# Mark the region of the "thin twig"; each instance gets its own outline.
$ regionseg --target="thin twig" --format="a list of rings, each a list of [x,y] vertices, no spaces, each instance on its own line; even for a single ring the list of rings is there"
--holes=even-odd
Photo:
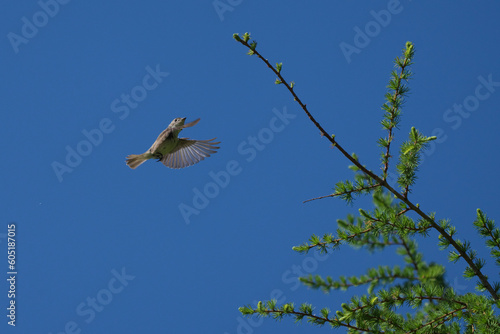
[[[354,192],[359,192],[381,186],[381,184],[376,184],[371,186],[359,188],[344,192],[331,194],[330,195],[326,195],[310,199],[303,201],[303,203],[326,198],[331,197],[335,197],[343,195],[350,194]]]
[[[391,126],[388,131],[389,132],[388,137],[387,149],[385,154],[384,161],[383,177],[384,181],[387,179],[387,174],[389,166],[389,158],[391,157],[390,152],[390,148],[393,138],[394,137],[392,132],[393,128],[393,126]],[[407,65],[406,58],[405,60],[401,67],[401,71],[399,76],[398,77],[398,88],[401,81],[401,77],[404,72],[405,68]],[[397,90],[396,89],[392,98],[394,102],[399,95]],[[391,109],[391,115],[392,117],[394,112],[397,108],[393,105]],[[393,118],[390,120],[392,121],[395,119]]]
[[[468,308],[467,307],[466,305],[458,309],[454,310],[437,318],[430,322],[426,324],[425,324],[418,328],[408,333],[415,333],[427,326],[431,325],[441,319],[443,319],[444,320],[434,326],[434,328],[443,323],[446,321],[446,317],[447,317],[461,311]]]
[[[290,314],[297,315],[304,317],[312,318],[318,320],[319,320],[330,323],[335,324],[363,332],[368,332],[369,330],[370,329],[365,329],[353,326],[342,322],[336,319],[330,319],[321,317],[311,314],[309,314],[301,312],[294,311],[286,312],[279,310],[264,310],[264,312],[272,314],[277,313],[282,315],[286,315]]]
[[[404,238],[402,237],[400,237],[400,239],[404,248],[405,248],[406,252],[411,260],[412,264],[413,265],[416,272],[418,272],[417,260],[412,255],[409,248],[407,243],[406,243]]]

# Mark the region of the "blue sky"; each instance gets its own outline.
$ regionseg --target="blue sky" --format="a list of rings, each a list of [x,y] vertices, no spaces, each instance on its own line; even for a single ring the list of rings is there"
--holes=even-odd
[[[233,33],[251,32],[260,50],[272,63],[282,62],[285,79],[296,82],[296,91],[320,123],[371,170],[379,170],[377,139],[385,134],[380,130],[381,107],[393,61],[409,39],[416,45],[414,77],[397,140],[405,140],[412,125],[428,136],[439,133],[441,138],[426,155],[411,199],[439,218],[449,218],[458,228],[460,238],[467,237],[485,258],[488,254],[472,229],[476,208],[481,207],[492,219],[500,220],[497,143],[500,94],[499,3],[460,1],[357,1],[313,2],[223,0],[186,2],[33,0],[6,4],[0,14],[2,91],[1,136],[4,160],[1,165],[2,207],[0,238],[2,277],[7,277],[7,225],[16,223],[16,328],[7,325],[8,283],[0,284],[1,333],[299,333],[311,332],[308,324],[241,319],[238,306],[275,297],[281,301],[308,302],[333,309],[349,298],[343,293],[324,294],[299,285],[296,280],[300,272],[334,276],[363,274],[373,264],[403,264],[393,251],[372,255],[345,247],[327,256],[297,254],[290,249],[316,234],[334,232],[337,220],[372,205],[369,197],[349,205],[331,198],[302,205],[303,200],[329,193],[336,182],[352,177],[346,160],[325,141],[283,87],[274,85],[275,75],[232,38]],[[125,166],[125,155],[144,152],[174,117],[201,118],[200,123],[180,135],[196,139],[219,138],[220,152],[192,167],[175,171],[151,160],[134,171]],[[418,239],[427,261],[446,262],[446,252],[438,252],[436,232],[427,239]],[[472,290],[474,283],[461,278],[464,262],[448,266],[448,280],[461,292]],[[486,272],[497,278],[497,270],[489,260]],[[185,207],[194,208],[187,217],[180,212]],[[205,200],[197,198],[199,193],[209,194]]]

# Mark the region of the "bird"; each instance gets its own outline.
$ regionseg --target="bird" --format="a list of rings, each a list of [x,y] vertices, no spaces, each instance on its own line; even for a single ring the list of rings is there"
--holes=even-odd
[[[165,130],[159,135],[154,143],[145,153],[137,155],[133,154],[126,157],[126,163],[131,169],[135,169],[149,159],[157,159],[169,168],[176,169],[184,168],[195,164],[215,153],[221,147],[215,146],[221,142],[215,142],[216,137],[208,140],[194,140],[187,138],[178,138],[179,133],[185,128],[195,126],[200,120],[200,118],[192,122],[185,124],[186,117],[182,118],[175,118]]]

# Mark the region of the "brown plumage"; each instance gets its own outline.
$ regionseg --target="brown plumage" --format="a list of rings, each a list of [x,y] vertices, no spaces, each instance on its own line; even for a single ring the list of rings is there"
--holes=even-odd
[[[215,153],[221,147],[215,146],[221,142],[215,142],[215,138],[208,140],[193,140],[186,138],[178,138],[178,135],[182,129],[196,125],[200,119],[194,121],[187,124],[184,124],[186,118],[176,118],[170,124],[158,137],[149,150],[142,154],[138,155],[133,154],[128,156],[126,162],[129,167],[134,169],[149,159],[157,159],[163,163],[166,167],[177,169],[187,167],[197,163]]]

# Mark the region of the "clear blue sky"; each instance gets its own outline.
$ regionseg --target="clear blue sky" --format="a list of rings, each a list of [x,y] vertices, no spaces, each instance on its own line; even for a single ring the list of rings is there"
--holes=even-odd
[[[302,205],[303,200],[329,193],[336,182],[351,177],[347,161],[324,140],[268,69],[232,38],[233,33],[251,32],[260,50],[272,63],[283,62],[283,76],[296,82],[296,91],[325,128],[372,170],[379,170],[377,139],[384,134],[380,129],[381,109],[393,61],[409,39],[416,46],[414,77],[397,140],[405,139],[412,125],[427,135],[440,132],[443,139],[426,158],[411,198],[427,212],[437,212],[438,218],[449,218],[486,258],[482,241],[474,235],[472,224],[478,207],[500,222],[497,140],[500,108],[499,2],[441,1],[358,1],[312,2],[219,0],[217,12],[212,1],[27,1],[5,3],[0,14],[1,40],[1,135],[3,161],[1,165],[2,213],[0,228],[1,277],[7,277],[7,225],[15,222],[17,243],[16,328],[7,325],[8,282],[0,283],[0,333],[156,333],[327,333],[330,329],[313,329],[304,323],[241,320],[238,306],[275,297],[281,301],[312,302],[315,306],[335,309],[349,295],[317,293],[297,284],[297,272],[336,276],[360,274],[373,264],[403,263],[392,251],[371,255],[345,247],[326,258],[297,254],[290,249],[313,235],[335,231],[337,219],[371,206],[369,198],[350,205],[332,198]],[[180,135],[196,139],[219,138],[220,152],[192,167],[175,171],[151,160],[134,171],[125,166],[125,155],[144,152],[174,117],[201,118],[200,123]],[[437,251],[435,232],[428,239],[419,241],[427,261],[446,262],[446,253]],[[448,279],[462,292],[473,289],[473,282],[462,279],[463,261],[449,267]],[[486,271],[497,279],[497,270],[490,261]],[[195,199],[197,192],[207,193],[212,198]],[[180,209],[190,206],[192,214],[182,215]]]

